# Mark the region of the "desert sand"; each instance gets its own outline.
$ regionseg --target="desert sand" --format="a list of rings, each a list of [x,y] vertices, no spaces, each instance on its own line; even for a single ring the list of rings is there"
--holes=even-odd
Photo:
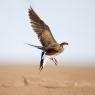
[[[39,72],[39,65],[29,64],[18,64],[20,65],[14,64],[1,64],[0,67],[0,95],[95,95],[95,66],[86,66],[88,67],[82,66],[76,66],[72,65],[72,66],[66,65],[62,64],[64,65],[59,64],[58,66],[52,65],[46,65],[42,72]]]

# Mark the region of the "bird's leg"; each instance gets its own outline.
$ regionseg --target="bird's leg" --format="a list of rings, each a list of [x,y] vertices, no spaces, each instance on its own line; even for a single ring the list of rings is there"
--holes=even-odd
[[[58,62],[55,58],[54,58],[51,58],[51,59],[55,64],[56,66]]]
[[[43,69],[43,60],[44,60],[43,56],[45,52],[42,52],[41,55],[40,67],[40,69],[39,67],[40,71]]]
[[[54,57],[55,62],[58,63],[58,62]]]

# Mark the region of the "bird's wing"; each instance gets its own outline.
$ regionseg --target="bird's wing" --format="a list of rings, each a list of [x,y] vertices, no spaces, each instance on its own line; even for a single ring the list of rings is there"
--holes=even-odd
[[[57,43],[52,34],[48,26],[48,25],[45,24],[44,21],[43,22],[37,14],[36,14],[32,8],[30,8],[29,11],[29,15],[33,29],[36,33],[37,34],[40,41],[42,45],[43,46],[47,47],[48,45],[53,43]]]

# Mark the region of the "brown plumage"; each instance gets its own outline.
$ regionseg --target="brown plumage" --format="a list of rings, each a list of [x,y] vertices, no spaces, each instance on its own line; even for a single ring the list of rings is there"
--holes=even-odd
[[[46,47],[51,44],[53,43],[57,43],[52,34],[50,29],[49,29],[48,25],[46,25],[34,11],[31,7],[29,10],[29,15],[33,29],[36,33],[37,34],[40,41],[43,46]]]
[[[61,53],[62,52],[63,52],[65,44],[66,45],[67,45],[69,44],[65,42],[60,44],[58,43],[57,42],[54,38],[48,25],[45,24],[43,20],[40,19],[40,18],[35,12],[32,8],[29,8],[29,15],[31,22],[31,24],[35,33],[37,34],[38,38],[40,41],[42,45],[43,46],[37,46],[29,44],[28,45],[35,47],[42,50],[41,58],[40,65],[40,70],[44,69],[43,68],[43,65],[45,65],[46,61],[49,59],[53,60],[54,63],[57,64],[57,60],[55,59],[55,55],[57,55]]]

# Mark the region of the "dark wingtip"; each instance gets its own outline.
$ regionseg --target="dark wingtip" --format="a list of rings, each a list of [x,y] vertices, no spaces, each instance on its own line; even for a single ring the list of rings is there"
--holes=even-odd
[[[31,4],[30,7],[31,8],[32,8]]]
[[[33,9],[31,5],[30,6],[28,9],[29,12],[33,11]]]

